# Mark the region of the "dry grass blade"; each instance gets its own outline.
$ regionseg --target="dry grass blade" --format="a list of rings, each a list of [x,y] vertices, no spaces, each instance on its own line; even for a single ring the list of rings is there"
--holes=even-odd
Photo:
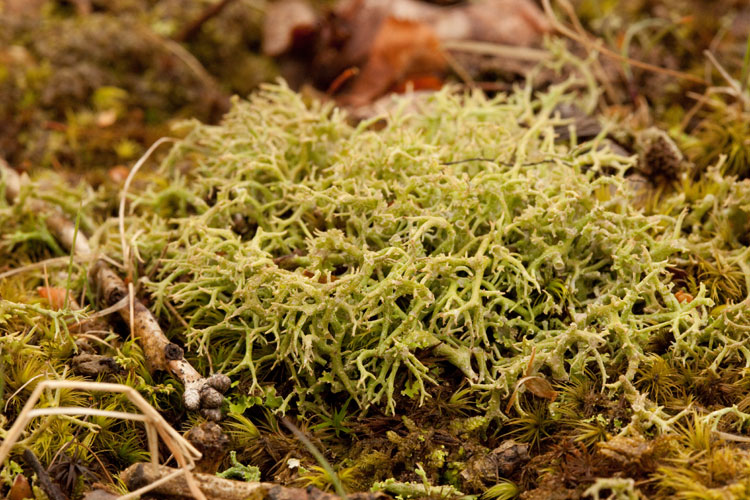
[[[560,5],[573,22],[576,29],[575,31],[562,24],[555,14],[550,2],[550,0],[542,0],[543,8],[554,28],[561,34],[582,44],[590,51],[595,51],[615,60],[629,64],[636,67],[650,71],[664,74],[704,85],[709,85],[709,83],[703,79],[680,71],[673,70],[630,58],[622,55],[606,47],[604,47],[601,40],[592,40],[589,35],[585,32],[579,22],[574,9],[568,0],[557,0]]]
[[[157,463],[158,453],[157,441],[153,437],[157,432],[181,466],[172,476],[183,475],[194,498],[201,500],[205,500],[205,497],[198,487],[191,472],[197,460],[201,457],[201,453],[197,450],[175,430],[166,421],[139,393],[129,386],[119,384],[78,381],[44,380],[37,385],[0,446],[0,463],[4,462],[14,445],[18,440],[27,424],[35,417],[49,415],[86,415],[143,421],[146,426],[149,437],[149,450],[153,463]],[[142,413],[132,413],[101,410],[90,408],[69,408],[65,407],[34,409],[43,391],[48,389],[70,389],[107,392],[124,394]],[[121,497],[120,500],[127,500],[135,498],[157,487],[158,483],[153,483]]]

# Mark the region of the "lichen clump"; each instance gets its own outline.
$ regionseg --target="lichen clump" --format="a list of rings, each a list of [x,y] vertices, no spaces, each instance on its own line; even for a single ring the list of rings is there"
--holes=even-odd
[[[156,313],[165,313],[169,302],[188,323],[187,346],[212,353],[221,370],[248,381],[248,394],[268,394],[271,384],[283,410],[295,401],[302,411],[309,402],[325,405],[326,394],[344,392],[363,409],[377,404],[394,413],[398,397],[424,398],[449,366],[458,368],[489,416],[502,416],[499,401],[511,394],[519,378],[530,371],[562,381],[593,368],[604,382],[616,382],[617,370],[632,380],[652,333],[673,327],[675,335],[692,335],[699,312],[709,302],[701,289],[693,301],[680,303],[671,291],[668,257],[680,249],[678,217],[645,216],[632,208],[622,179],[632,160],[612,153],[597,140],[581,145],[555,143],[555,127],[567,126],[554,109],[574,97],[561,85],[534,99],[528,91],[492,98],[444,91],[418,103],[418,114],[401,106],[389,115],[382,130],[374,130],[375,119],[352,127],[339,109],[309,102],[282,86],[269,86],[246,102],[237,101],[220,126],[196,125],[159,169],[169,182],[136,196],[126,226],[144,264],[142,282],[153,297]]]

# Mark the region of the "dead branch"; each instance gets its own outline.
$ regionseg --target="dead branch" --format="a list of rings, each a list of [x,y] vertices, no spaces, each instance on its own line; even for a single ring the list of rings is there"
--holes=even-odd
[[[218,15],[223,11],[226,6],[230,4],[233,0],[219,0],[219,1],[206,7],[197,18],[196,18],[187,25],[173,37],[174,40],[181,43],[189,41],[197,35],[205,22]]]
[[[193,474],[200,489],[209,500],[341,500],[340,496],[322,492],[314,488],[306,489],[285,487],[271,483],[259,482],[248,482],[224,479],[211,474]],[[131,466],[121,473],[120,477],[130,489],[153,483],[171,475],[175,470],[165,466],[154,468],[142,463],[138,463]],[[176,477],[152,489],[159,494],[180,497],[190,497],[184,478]],[[385,500],[391,498],[383,493],[356,493],[346,496],[352,500]]]
[[[51,500],[66,500],[65,496],[57,484],[53,483],[49,475],[36,456],[28,447],[23,453],[23,458],[26,463],[35,473],[42,489],[49,498]]]
[[[204,415],[214,420],[219,420],[221,416],[220,407],[223,400],[222,394],[229,388],[230,380],[225,375],[216,374],[204,379],[184,357],[183,349],[167,339],[153,314],[137,298],[132,305],[132,314],[125,306],[117,311],[125,322],[129,324],[136,338],[140,340],[150,371],[164,370],[168,371],[180,380],[185,388],[183,399],[188,410],[201,410]],[[91,268],[89,275],[98,288],[99,295],[103,300],[105,306],[113,305],[128,296],[128,289],[122,279],[102,260],[98,260]]]

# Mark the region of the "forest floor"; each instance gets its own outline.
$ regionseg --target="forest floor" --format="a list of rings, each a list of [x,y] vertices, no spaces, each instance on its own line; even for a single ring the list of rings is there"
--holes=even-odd
[[[750,498],[750,7],[740,1],[479,0],[475,3],[355,0],[328,2],[240,0],[0,0],[0,426],[0,436],[10,448],[0,473],[0,493],[8,498],[115,498],[170,472],[137,467],[153,458],[174,469],[198,447],[197,477],[206,498],[440,498],[527,499]],[[79,414],[35,416],[15,435],[10,426],[30,415],[26,403],[44,379],[82,384],[42,390],[36,408],[76,407]],[[86,382],[111,382],[131,387],[146,401],[147,427],[118,413],[144,409],[133,399]],[[144,495],[165,498],[192,496],[189,479],[175,479]],[[162,429],[156,455],[150,430]]]

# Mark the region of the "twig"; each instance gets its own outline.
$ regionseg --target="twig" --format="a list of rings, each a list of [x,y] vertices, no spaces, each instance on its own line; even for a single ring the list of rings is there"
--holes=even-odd
[[[323,455],[299,428],[288,419],[282,416],[281,421],[309,451],[313,455],[329,476],[338,494],[345,500],[347,499],[346,493],[340,480],[333,468]]]
[[[225,375],[216,374],[204,379],[184,357],[184,350],[167,339],[153,314],[139,300],[132,298],[132,318],[130,308],[119,307],[118,313],[129,325],[135,337],[140,341],[150,370],[167,370],[182,382],[185,388],[183,399],[188,410],[202,410],[205,415],[214,420],[220,419],[221,415],[219,409],[223,400],[222,393],[228,389],[229,381]],[[118,304],[129,296],[128,287],[103,261],[98,260],[90,270],[91,279],[97,284],[105,305]]]
[[[172,314],[182,325],[187,333],[191,328],[187,322],[177,310],[172,303],[168,301],[165,303],[168,309]],[[202,341],[199,352],[203,351],[203,355],[205,355],[207,359],[209,367],[209,371],[214,374],[214,369],[213,365],[212,358],[209,351],[205,346]]]
[[[286,487],[271,483],[263,482],[248,482],[221,478],[213,474],[196,473],[194,476],[201,490],[209,500],[244,500],[248,499],[267,500],[285,498],[301,500],[342,500],[340,496],[322,492],[316,489],[307,489]],[[120,477],[130,488],[145,484],[152,486],[154,491],[159,494],[172,497],[184,497],[190,495],[184,480],[175,474],[175,469],[161,465],[155,468],[143,463],[136,463],[120,473]],[[356,496],[362,500],[384,500],[389,497],[379,492],[361,493]]]
[[[551,56],[547,51],[528,47],[520,47],[493,43],[467,40],[446,40],[441,43],[443,49],[460,52],[467,52],[488,55],[498,56],[506,58],[517,59],[538,62],[549,60]]]
[[[495,163],[496,165],[508,167],[513,167],[517,165],[522,167],[531,166],[536,166],[549,163],[554,163],[558,161],[566,165],[571,166],[570,163],[560,159],[555,159],[543,160],[532,162],[527,162],[518,164],[509,162],[504,162],[499,160],[488,158],[477,157],[475,158],[471,158],[446,162],[440,164],[447,166],[479,161],[482,162],[486,162]]]
[[[205,22],[221,13],[223,9],[234,0],[221,0],[206,7],[199,16],[189,23],[173,37],[174,41],[182,43],[191,40],[200,30]]]
[[[23,458],[26,463],[36,474],[41,487],[50,500],[66,500],[65,496],[57,484],[53,483],[49,475],[32,450],[26,448],[23,453]]]

